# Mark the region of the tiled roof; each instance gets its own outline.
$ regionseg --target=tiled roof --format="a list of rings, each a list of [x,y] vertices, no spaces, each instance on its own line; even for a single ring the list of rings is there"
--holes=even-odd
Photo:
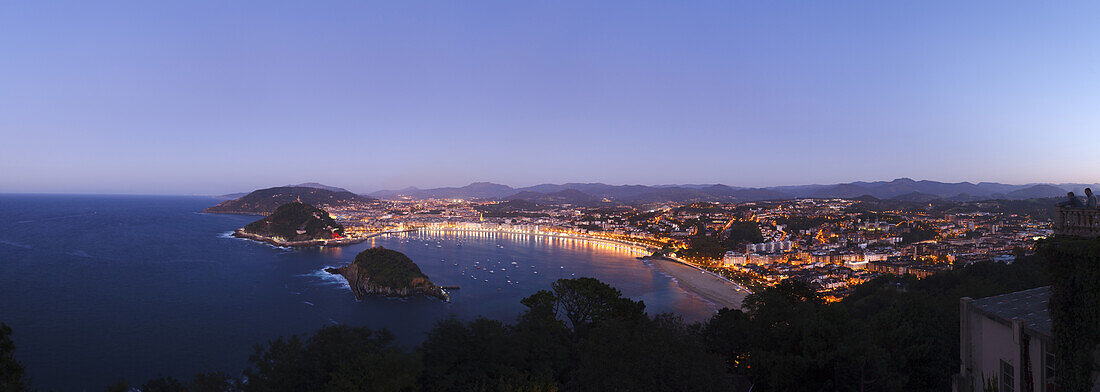
[[[971,305],[987,314],[1007,321],[1012,320],[1019,320],[1026,328],[1045,335],[1050,336],[1051,332],[1051,319],[1048,306],[1050,295],[1050,286],[1042,287],[974,300]]]

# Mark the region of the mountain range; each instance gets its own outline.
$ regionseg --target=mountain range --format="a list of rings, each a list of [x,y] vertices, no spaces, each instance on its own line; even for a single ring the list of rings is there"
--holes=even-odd
[[[520,200],[543,204],[596,205],[606,203],[623,203],[634,204],[672,202],[742,202],[791,199],[796,198],[855,198],[863,196],[914,202],[928,202],[933,200],[970,201],[997,199],[1019,200],[1036,198],[1061,197],[1068,191],[1080,192],[1084,187],[1096,187],[1100,190],[1100,184],[1030,184],[1018,185],[989,182],[964,182],[954,183],[901,178],[890,181],[858,182],[824,185],[781,186],[760,188],[737,187],[719,184],[661,185],[611,185],[600,183],[543,184],[519,188],[487,182],[476,182],[465,186],[422,189],[414,187],[373,192],[364,196],[381,199],[411,198],[416,199],[459,199]],[[341,194],[346,198],[350,193],[343,189],[315,183],[305,183],[287,187],[320,189]]]
[[[893,199],[924,202],[939,199],[962,201],[997,199],[1009,199],[1013,200],[1064,196],[1067,191],[1079,192],[1086,186],[1100,186],[1096,184],[1034,184],[1016,185],[988,182],[971,183],[967,182],[951,183],[903,178],[890,181],[858,182],[824,185],[783,186],[760,188],[735,187],[719,184],[668,185],[651,186],[641,185],[612,185],[597,183],[544,184],[519,188],[485,182],[476,182],[466,186],[426,189],[412,187],[399,190],[373,192],[370,196],[384,199],[400,197],[408,197],[416,199],[435,198],[481,199],[519,199],[536,202],[587,204],[598,202],[647,203],[701,201],[757,201],[799,198],[852,198],[867,195],[880,199]]]

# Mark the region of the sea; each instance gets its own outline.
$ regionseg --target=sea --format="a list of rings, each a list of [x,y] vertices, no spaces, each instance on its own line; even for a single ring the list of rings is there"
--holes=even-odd
[[[406,347],[416,346],[437,321],[451,316],[465,321],[480,317],[512,322],[525,309],[519,301],[561,278],[594,277],[610,284],[632,299],[644,301],[648,314],[675,312],[688,321],[703,321],[715,312],[715,306],[679,288],[674,279],[636,257],[629,249],[597,242],[547,236],[477,232],[421,232],[381,236],[352,246],[298,249],[282,248],[229,236],[233,230],[261,217],[201,213],[219,201],[211,197],[0,194],[0,322],[12,327],[16,359],[23,364],[35,388],[63,391],[101,390],[123,378],[135,385],[160,375],[187,379],[196,372],[219,371],[239,375],[256,346],[278,337],[309,333],[323,326],[337,324],[387,329]],[[376,245],[406,253],[437,285],[460,287],[450,291],[451,302],[419,297],[402,299],[370,297],[357,302],[342,277],[326,273],[323,268],[349,263],[358,252]]]

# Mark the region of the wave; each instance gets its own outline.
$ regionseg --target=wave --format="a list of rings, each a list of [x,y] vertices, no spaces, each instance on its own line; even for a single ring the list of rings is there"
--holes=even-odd
[[[315,306],[312,302],[304,301],[302,303],[310,306],[313,307]]]
[[[293,251],[297,248],[286,246],[280,246],[265,242],[252,240],[247,238],[238,237],[232,236],[236,231],[225,231],[217,234],[217,238],[237,240],[252,243],[265,245],[272,248],[284,251]]]
[[[334,268],[339,266],[326,266],[309,273],[297,275],[300,277],[312,278],[314,284],[322,286],[334,286],[351,292],[351,286],[343,276],[325,271],[326,268]]]
[[[6,240],[0,240],[0,244],[2,244],[25,249],[32,249],[32,246],[20,243],[10,241]]]

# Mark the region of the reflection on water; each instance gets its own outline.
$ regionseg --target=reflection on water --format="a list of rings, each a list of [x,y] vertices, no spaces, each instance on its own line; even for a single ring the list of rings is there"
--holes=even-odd
[[[235,374],[246,366],[254,344],[336,323],[390,329],[401,343],[410,346],[419,343],[438,320],[451,316],[466,320],[481,317],[511,322],[525,309],[519,300],[551,285],[556,279],[589,276],[609,283],[628,297],[645,302],[647,313],[674,312],[694,321],[713,315],[714,306],[683,293],[671,279],[636,259],[639,250],[627,245],[596,240],[522,233],[439,230],[382,236],[351,246],[302,249],[278,247],[228,236],[257,217],[195,213],[218,202],[208,198],[96,196],[0,195],[0,320],[14,328],[18,355],[39,388],[62,390],[98,389],[121,378],[143,381],[161,374],[184,378],[201,371],[221,370]],[[360,252],[377,245],[407,254],[436,284],[461,286],[451,292],[451,303],[428,298],[393,299],[372,296],[357,302],[341,277],[323,272],[324,267],[347,264]]]
[[[421,229],[415,232],[406,232],[386,234],[385,237],[396,238],[404,240],[419,240],[426,241],[425,246],[432,246],[431,241],[458,241],[459,247],[463,240],[471,240],[488,241],[499,239],[526,245],[565,247],[576,249],[584,248],[605,251],[616,255],[634,257],[651,254],[645,248],[596,238],[584,238],[576,236],[534,233],[485,230],[453,229]],[[375,245],[375,239],[381,237],[375,237],[367,241]]]

